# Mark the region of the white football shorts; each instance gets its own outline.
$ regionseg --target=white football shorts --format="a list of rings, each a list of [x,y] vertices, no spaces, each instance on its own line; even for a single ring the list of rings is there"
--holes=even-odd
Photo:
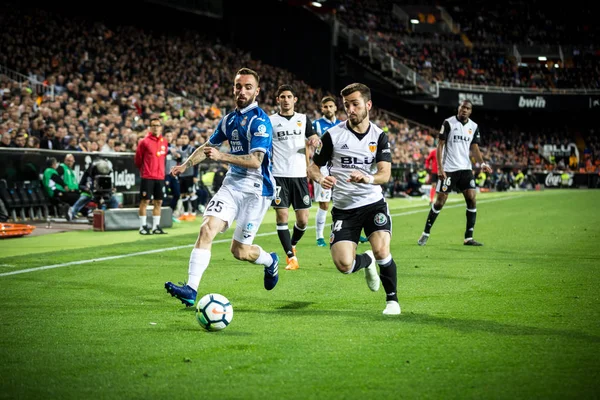
[[[223,185],[209,202],[203,215],[216,217],[226,222],[227,224],[221,233],[225,232],[232,224],[236,220],[236,226],[233,238],[242,244],[251,245],[258,230],[271,203],[271,199],[254,193],[249,193],[236,191]]]

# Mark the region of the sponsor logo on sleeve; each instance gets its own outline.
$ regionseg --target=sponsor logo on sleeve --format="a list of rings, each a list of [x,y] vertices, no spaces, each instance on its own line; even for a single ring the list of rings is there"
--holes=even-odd
[[[262,124],[260,124],[257,129],[257,132],[254,133],[254,136],[263,137],[269,137],[269,135],[267,132],[267,130],[266,125]]]

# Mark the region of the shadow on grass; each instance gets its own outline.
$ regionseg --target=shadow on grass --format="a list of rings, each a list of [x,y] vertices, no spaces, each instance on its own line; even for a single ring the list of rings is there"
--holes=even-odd
[[[496,334],[511,336],[558,336],[570,339],[577,339],[586,341],[592,343],[600,343],[600,337],[576,331],[555,329],[540,328],[536,327],[505,324],[493,321],[462,319],[433,316],[425,314],[404,313],[398,321],[404,324],[409,323],[424,325],[438,326],[457,331],[466,333],[477,332],[486,332]]]

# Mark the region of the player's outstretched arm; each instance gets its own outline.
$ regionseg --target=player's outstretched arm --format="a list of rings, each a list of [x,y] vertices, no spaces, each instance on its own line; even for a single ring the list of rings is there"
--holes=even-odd
[[[210,159],[214,161],[221,161],[236,165],[245,168],[252,169],[256,169],[260,168],[264,159],[264,152],[260,151],[255,151],[247,155],[233,155],[229,153],[222,153],[217,148],[207,147],[204,152],[205,156]]]
[[[181,173],[185,171],[187,168],[192,167],[197,164],[205,160],[206,156],[203,149],[209,146],[209,142],[206,142],[200,146],[189,156],[187,160],[180,165],[172,167],[170,173],[171,175],[176,176]]]

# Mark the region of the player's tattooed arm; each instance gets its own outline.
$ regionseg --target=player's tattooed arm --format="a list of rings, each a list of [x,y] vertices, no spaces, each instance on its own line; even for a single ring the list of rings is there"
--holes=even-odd
[[[265,156],[264,152],[260,151],[256,151],[251,153],[247,155],[234,155],[227,153],[220,153],[217,149],[211,148],[206,148],[205,151],[206,157],[214,161],[222,161],[245,168],[253,169],[257,169],[261,166]]]
[[[187,168],[192,167],[197,164],[198,164],[206,159],[206,155],[204,153],[204,148],[208,146],[210,146],[209,142],[205,142],[205,143],[198,147],[188,158],[185,162],[184,164]]]
[[[189,156],[187,160],[180,165],[175,165],[177,166],[172,167],[169,173],[174,176],[176,176],[185,171],[187,168],[192,167],[207,158],[203,150],[210,143],[206,142],[197,149]]]

